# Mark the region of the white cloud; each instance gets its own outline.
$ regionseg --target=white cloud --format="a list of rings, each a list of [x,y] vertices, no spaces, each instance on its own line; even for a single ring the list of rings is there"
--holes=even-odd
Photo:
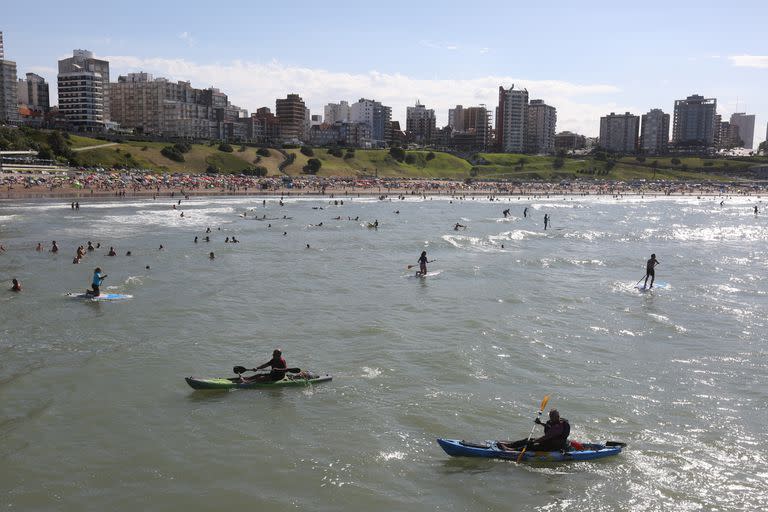
[[[610,95],[620,92],[616,86],[605,84],[580,84],[558,80],[527,80],[519,77],[503,76],[490,76],[462,79],[425,79],[412,77],[398,73],[383,73],[373,70],[361,73],[345,73],[283,64],[277,61],[264,64],[236,60],[228,63],[201,64],[182,59],[152,58],[147,59],[130,56],[109,56],[112,76],[140,70],[173,80],[191,81],[194,87],[217,87],[227,94],[233,103],[251,111],[262,106],[268,106],[274,110],[275,99],[294,92],[300,94],[313,112],[322,112],[325,103],[343,100],[354,102],[363,97],[375,99],[393,108],[393,118],[404,124],[405,109],[418,98],[429,108],[435,109],[439,126],[447,123],[447,111],[458,103],[467,106],[485,104],[493,112],[497,106],[499,85],[528,89],[531,99],[539,98],[558,108],[558,130],[570,130],[594,136],[599,130],[599,117],[610,112],[638,111],[625,105],[618,105],[609,101]],[[588,100],[593,94],[601,98],[597,104]]]
[[[186,31],[184,31],[178,35],[178,38],[183,41],[190,47],[194,46],[196,44],[196,40],[193,38],[191,33]]]
[[[766,68],[768,68],[768,55],[739,55],[735,56],[729,56],[728,58],[734,66],[739,67]]]
[[[451,43],[436,42],[429,40],[422,40],[418,42],[423,46],[433,49],[454,51],[459,49],[458,45]]]

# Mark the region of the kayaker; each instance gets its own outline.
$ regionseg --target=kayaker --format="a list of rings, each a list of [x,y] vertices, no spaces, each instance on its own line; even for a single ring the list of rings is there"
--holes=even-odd
[[[101,268],[97,267],[94,271],[92,279],[92,290],[87,290],[86,293],[91,295],[98,296],[100,295],[100,286],[102,282],[108,275],[101,275]]]
[[[13,278],[12,281],[12,286],[11,291],[18,292],[22,291],[22,288],[20,282],[15,278]]]
[[[570,426],[568,420],[560,417],[559,413],[556,409],[552,409],[549,414],[549,420],[543,424],[537,416],[535,423],[540,424],[544,426],[544,435],[532,441],[527,450],[538,451],[558,451],[567,448],[568,444],[568,436],[570,432]],[[527,445],[529,439],[525,439],[509,443],[498,443],[502,449],[510,451],[518,451]]]
[[[655,266],[660,264],[656,258],[656,254],[652,254],[650,259],[647,261],[646,268],[646,273],[644,285],[644,289],[647,285],[649,276],[651,279],[650,289],[651,287],[652,289],[655,278]]]
[[[249,378],[243,378],[244,383],[245,382],[257,380],[272,381],[277,381],[284,378],[287,367],[286,360],[282,357],[282,353],[280,349],[275,349],[273,352],[272,359],[265,363],[255,368],[255,370],[260,370],[270,366],[271,372],[268,374],[256,375]]]

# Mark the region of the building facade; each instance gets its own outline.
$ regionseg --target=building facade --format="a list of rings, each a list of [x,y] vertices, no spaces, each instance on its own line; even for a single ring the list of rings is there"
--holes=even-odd
[[[625,153],[633,153],[637,150],[640,118],[628,112],[624,114],[616,114],[612,112],[607,116],[601,117],[600,126],[599,147],[609,151]]]
[[[564,131],[555,135],[555,151],[570,151],[578,149],[582,149],[586,147],[586,137],[569,131]]]
[[[338,103],[329,103],[324,108],[324,119],[325,123],[332,125],[338,122],[346,123],[350,122],[350,107],[348,101],[341,101]]]
[[[18,103],[26,106],[32,110],[38,111],[44,114],[50,111],[49,85],[44,78],[34,73],[27,73],[25,79],[19,79],[18,84]]]
[[[350,106],[350,122],[357,123],[363,123],[369,126],[371,130],[371,141],[374,146],[384,146],[390,143],[392,139],[391,107],[385,106],[377,101],[362,98]]]
[[[556,108],[548,105],[541,99],[530,100],[528,107],[528,115],[526,127],[526,152],[538,154],[550,154],[554,152],[555,146],[556,123],[557,119]]]
[[[406,114],[406,131],[410,140],[419,144],[431,144],[436,127],[436,119],[434,109],[428,109],[417,101],[414,107],[407,107]]]
[[[715,143],[715,135],[716,131],[715,120],[717,105],[716,99],[708,98],[698,95],[692,95],[683,100],[676,100],[674,108],[673,131],[672,138],[675,145],[679,147],[700,147],[704,148],[713,147]]]
[[[19,123],[18,98],[17,68],[15,61],[5,60],[5,56],[3,38],[2,32],[0,32],[0,123],[15,124]]]
[[[642,122],[640,142],[640,152],[644,154],[653,155],[658,155],[665,154],[668,150],[669,135],[670,115],[665,113],[660,109],[652,109],[646,114],[642,115]]]
[[[502,152],[521,153],[526,150],[526,128],[528,120],[528,91],[524,89],[515,90],[513,85],[509,90],[499,86],[499,101],[496,114],[496,143],[498,150]]]
[[[85,50],[73,50],[73,57],[58,61],[58,106],[61,113],[73,128],[84,131],[104,131],[106,122],[110,121],[109,80],[109,61],[95,59],[92,52]]]
[[[735,113],[731,115],[730,122],[731,126],[737,126],[739,138],[742,142],[741,146],[747,149],[754,149],[754,135],[755,115],[749,115],[745,113]]]
[[[276,116],[279,122],[280,138],[285,141],[303,141],[306,137],[306,131],[308,123],[308,110],[302,98],[297,94],[288,94],[286,99],[276,99]]]

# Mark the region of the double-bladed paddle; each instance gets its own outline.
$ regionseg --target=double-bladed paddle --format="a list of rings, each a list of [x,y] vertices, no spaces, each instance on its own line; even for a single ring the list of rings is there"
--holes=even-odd
[[[539,412],[538,410],[537,416],[534,421],[534,425],[532,428],[525,446],[523,448],[518,457],[516,462],[519,463],[521,462],[533,435],[536,424],[535,420],[540,418],[549,400],[549,395],[545,395],[540,405]]]
[[[255,372],[259,369],[254,368],[249,369],[242,366],[233,366],[233,372],[239,375],[245,372],[251,371]],[[282,371],[290,373],[300,373],[302,370],[296,367],[291,368],[284,368],[286,369],[279,368],[275,368],[272,370],[278,371]]]

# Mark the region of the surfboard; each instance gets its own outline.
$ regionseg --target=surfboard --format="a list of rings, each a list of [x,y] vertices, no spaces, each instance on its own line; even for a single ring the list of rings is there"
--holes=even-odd
[[[434,277],[440,275],[442,272],[442,270],[437,270],[435,271],[428,272],[425,274],[421,274],[420,272],[416,272],[414,275],[410,275],[407,277],[416,278],[421,278]]]
[[[109,301],[124,300],[133,298],[133,296],[128,294],[110,293],[103,293],[98,296],[94,296],[90,294],[82,293],[74,293],[70,292],[65,295],[69,298],[96,301]]]

